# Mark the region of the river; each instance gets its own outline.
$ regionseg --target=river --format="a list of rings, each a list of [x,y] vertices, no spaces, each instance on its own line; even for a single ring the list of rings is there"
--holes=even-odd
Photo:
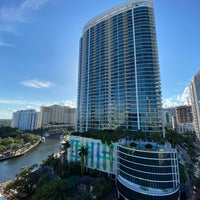
[[[54,134],[47,137],[45,142],[40,144],[30,151],[24,155],[19,157],[3,161],[0,162],[0,183],[13,179],[19,171],[21,167],[26,166],[31,166],[34,164],[41,164],[43,160],[53,153],[55,153],[59,151],[60,149],[60,135],[58,134]]]

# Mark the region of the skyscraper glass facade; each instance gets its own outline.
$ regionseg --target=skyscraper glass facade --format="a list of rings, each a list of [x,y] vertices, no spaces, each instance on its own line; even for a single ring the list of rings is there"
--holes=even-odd
[[[171,148],[171,146],[166,143],[164,147],[156,147],[154,143],[152,150],[144,149],[145,145],[144,143],[138,143],[136,148],[130,148],[126,142],[126,145],[120,145],[120,142],[117,147],[117,182],[118,194],[126,199],[143,200],[178,200],[180,191],[180,183],[177,151]]]
[[[115,129],[119,127],[123,129],[127,129],[134,132],[140,129],[148,134],[152,132],[161,132],[162,123],[161,104],[161,96],[160,77],[155,27],[153,6],[151,0],[132,0],[106,12],[98,16],[87,23],[83,30],[83,34],[80,40],[79,71],[78,86],[77,115],[77,132],[107,129]]]

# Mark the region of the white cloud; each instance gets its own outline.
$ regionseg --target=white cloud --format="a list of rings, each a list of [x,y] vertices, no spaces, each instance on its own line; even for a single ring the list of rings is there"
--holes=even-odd
[[[25,105],[32,105],[39,106],[44,102],[38,101],[23,100],[13,99],[0,99],[0,104],[15,105],[20,105],[18,106]],[[11,108],[10,110],[12,110]]]
[[[48,88],[54,86],[54,84],[48,81],[44,81],[34,80],[30,80],[26,81],[22,81],[21,84],[26,87],[35,88],[39,88],[37,89],[44,88]]]
[[[188,84],[188,82],[178,82],[178,86],[179,85],[187,86]]]
[[[163,108],[168,108],[177,106],[182,105],[186,105],[190,104],[190,96],[189,87],[187,86],[184,90],[182,94],[180,96],[180,94],[170,98],[164,99],[163,100]]]
[[[11,47],[15,47],[15,45],[14,45],[0,41],[0,46]]]
[[[40,8],[41,6],[51,0],[26,0],[21,4],[20,9],[22,11],[29,9],[31,9],[35,10]]]
[[[0,37],[0,46],[11,47],[15,47],[15,45],[10,44],[6,42],[2,39]]]
[[[12,100],[0,99],[0,104],[24,104],[25,102],[26,101],[16,100]]]
[[[0,119],[11,119],[12,117],[12,113],[14,113],[10,110],[2,110],[4,111],[0,111]]]
[[[22,1],[22,3],[19,1],[15,1],[14,3],[10,4],[6,7],[5,6],[0,8],[0,20],[3,22],[11,22],[9,23],[16,22],[24,22],[26,19],[26,12],[30,11],[31,10],[35,10],[40,9],[43,5],[52,0],[26,0]]]
[[[42,6],[52,0],[24,0],[22,1],[14,1],[6,6],[5,5],[0,7],[0,33],[2,32],[6,33],[4,32],[10,33],[14,35],[22,35],[16,28],[16,27],[18,23],[27,22],[28,14],[31,11],[40,9]],[[6,43],[0,42],[0,46],[14,46]]]
[[[189,87],[187,87],[183,90],[185,91],[181,94],[183,95],[178,95],[177,98],[178,101],[181,102],[182,105],[186,105],[190,103],[190,96]]]
[[[166,98],[168,99],[163,99],[163,108],[169,108],[177,106],[178,104],[179,103],[175,102],[175,98]]]
[[[63,106],[67,106],[75,108],[76,107],[76,103],[70,100],[63,100],[57,104],[59,104],[59,105]]]
[[[12,6],[10,7],[1,7],[0,12],[0,18],[1,22],[8,23],[12,22],[16,22],[23,21],[22,18],[22,13],[21,13],[19,8]]]
[[[23,35],[21,33],[17,31],[15,27],[13,25],[4,23],[0,23],[0,32],[5,32],[10,33],[16,35]]]

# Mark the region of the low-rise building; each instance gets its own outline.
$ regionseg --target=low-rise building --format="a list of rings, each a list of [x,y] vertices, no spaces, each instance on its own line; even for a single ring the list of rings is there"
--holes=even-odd
[[[102,143],[101,140],[94,139],[90,138],[75,136],[70,136],[70,148],[68,151],[68,160],[77,162],[79,159],[79,153],[78,151],[82,145],[88,149],[88,153],[85,157],[85,167],[88,168],[104,172],[110,174],[116,174],[117,167],[116,164],[117,164],[116,159],[116,147],[117,149],[116,143],[113,143],[109,145],[105,144],[107,143]]]
[[[195,128],[193,123],[177,123],[176,127],[176,131],[181,134],[184,133],[189,132],[193,132],[191,133],[195,132]]]

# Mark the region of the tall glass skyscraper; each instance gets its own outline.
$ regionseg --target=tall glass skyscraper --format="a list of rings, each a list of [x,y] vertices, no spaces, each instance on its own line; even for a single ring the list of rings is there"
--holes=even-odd
[[[192,79],[190,83],[189,90],[190,88],[190,93],[191,101],[193,116],[193,121],[195,129],[195,133],[196,132],[198,138],[200,138],[200,71],[198,71]]]
[[[83,34],[80,40],[79,71],[78,86],[77,115],[77,131],[83,132],[84,131],[101,130],[106,129],[113,130],[119,127],[123,129],[127,129],[133,132],[140,130],[144,131],[147,135],[151,133],[161,132],[162,123],[161,100],[161,88],[155,25],[153,5],[151,0],[130,0],[125,3],[106,12],[89,21],[83,28]]]

